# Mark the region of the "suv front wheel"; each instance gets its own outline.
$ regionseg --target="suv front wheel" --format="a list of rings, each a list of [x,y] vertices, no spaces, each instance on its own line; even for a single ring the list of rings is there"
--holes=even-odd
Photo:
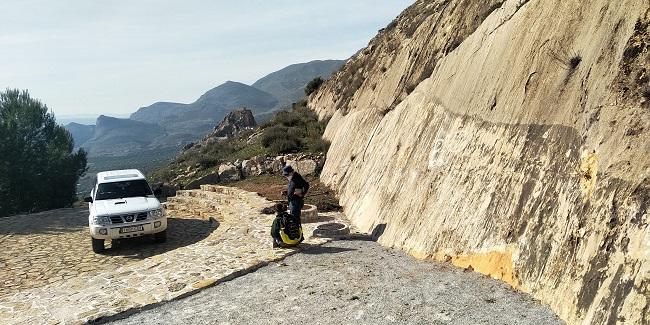
[[[92,242],[92,246],[93,252],[98,253],[104,252],[105,250],[105,246],[104,244],[105,240],[103,239],[96,239],[91,237]]]

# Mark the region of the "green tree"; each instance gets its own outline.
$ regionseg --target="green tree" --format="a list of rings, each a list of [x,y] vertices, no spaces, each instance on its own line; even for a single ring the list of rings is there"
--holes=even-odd
[[[52,113],[48,112],[47,106],[35,99],[31,98],[28,92],[9,89],[0,93],[0,217],[23,212],[33,212],[69,206],[76,200],[76,186],[78,179],[86,172],[87,156],[83,148],[73,153],[73,141],[69,132],[57,124]]]
[[[306,86],[304,90],[306,95],[308,96],[320,88],[320,87],[324,82],[324,80],[319,76],[310,81]]]

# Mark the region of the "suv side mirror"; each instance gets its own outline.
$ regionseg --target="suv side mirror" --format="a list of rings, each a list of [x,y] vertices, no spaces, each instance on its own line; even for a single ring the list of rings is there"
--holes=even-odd
[[[84,202],[91,203],[93,203],[93,200],[91,196],[86,197],[84,198]]]
[[[160,188],[158,188],[153,191],[153,192],[156,197],[158,197],[162,195],[162,189]]]

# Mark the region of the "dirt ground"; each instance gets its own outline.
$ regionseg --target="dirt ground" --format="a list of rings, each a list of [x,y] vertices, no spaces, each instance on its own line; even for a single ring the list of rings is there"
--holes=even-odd
[[[250,177],[240,181],[229,183],[227,185],[239,188],[247,191],[259,193],[262,196],[270,200],[287,200],[280,194],[287,188],[287,180],[280,175],[271,175],[265,174],[260,176]],[[304,203],[316,205],[320,212],[340,211],[341,208],[334,192],[326,186],[320,182],[318,178],[314,176],[304,176],[305,180],[310,183],[310,189]]]

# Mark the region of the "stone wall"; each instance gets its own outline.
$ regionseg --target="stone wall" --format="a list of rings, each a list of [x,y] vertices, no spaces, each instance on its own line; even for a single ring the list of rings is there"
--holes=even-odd
[[[550,305],[562,318],[573,324],[650,323],[650,231],[647,224],[650,201],[650,89],[646,70],[650,63],[648,48],[649,2],[640,0],[609,1],[511,0],[499,3],[456,1],[417,1],[311,97],[310,104],[323,118],[331,118],[324,136],[332,142],[320,179],[337,190],[349,218],[365,231],[382,228],[381,244],[402,248],[418,257],[449,261],[505,281]],[[418,68],[432,66],[429,77],[422,80]],[[345,77],[355,72],[364,77],[359,82]]]

